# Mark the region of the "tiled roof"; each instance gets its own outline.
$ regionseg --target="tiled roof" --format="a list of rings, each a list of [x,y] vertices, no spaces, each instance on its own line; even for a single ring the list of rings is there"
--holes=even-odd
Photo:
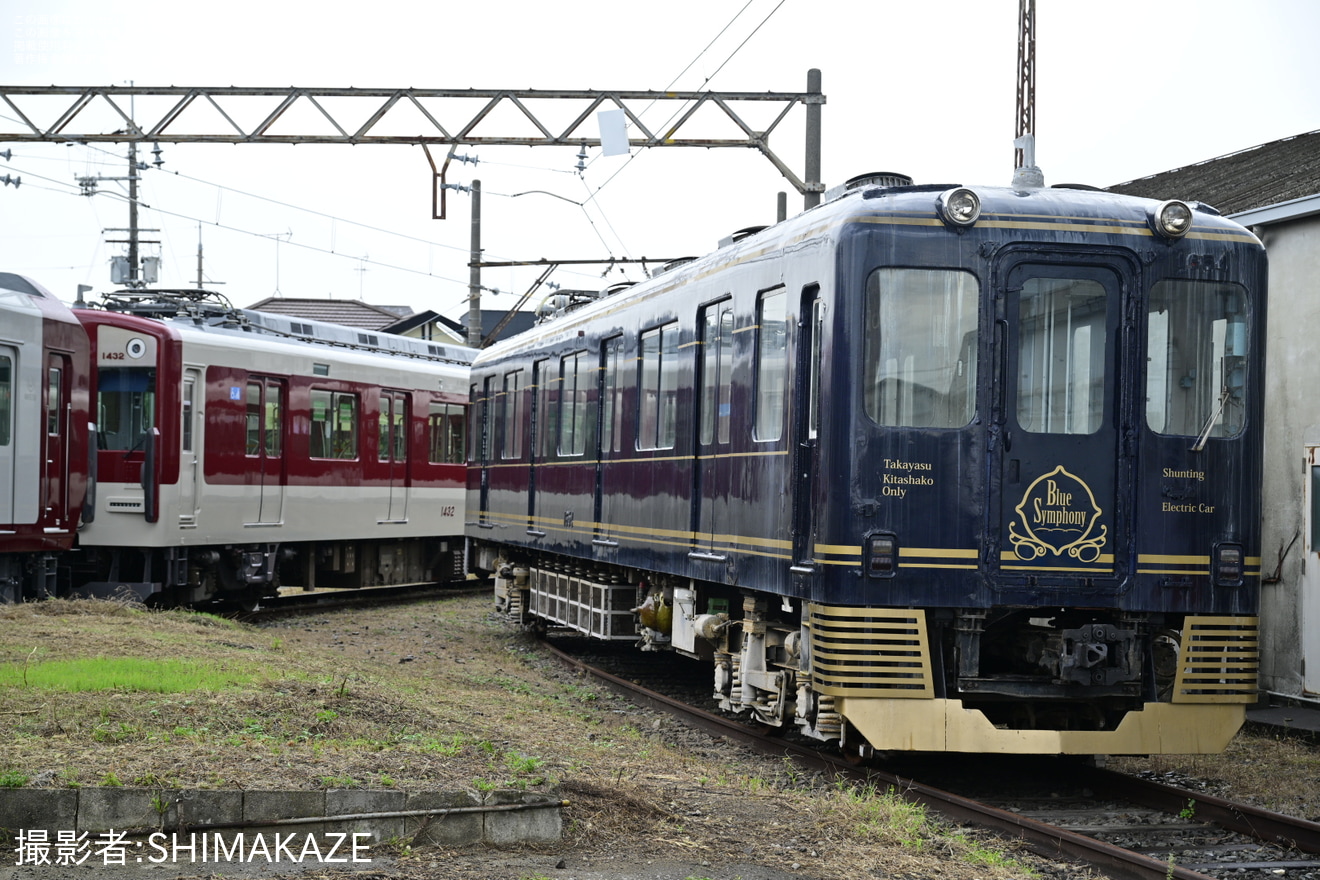
[[[344,300],[271,297],[247,307],[251,309],[319,321],[323,321],[366,330],[377,330],[394,323],[411,314],[412,310],[405,306],[375,306],[356,300]]]
[[[1205,203],[1228,215],[1313,195],[1320,193],[1320,131],[1312,131],[1238,152],[1109,187],[1110,192],[1151,198],[1193,200]]]

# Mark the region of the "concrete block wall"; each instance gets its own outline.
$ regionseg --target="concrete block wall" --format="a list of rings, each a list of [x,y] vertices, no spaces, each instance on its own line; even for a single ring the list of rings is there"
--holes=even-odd
[[[230,836],[277,831],[307,835],[362,835],[353,839],[376,844],[393,841],[452,846],[482,843],[503,846],[557,841],[562,833],[561,801],[557,795],[530,794],[517,791],[459,792],[340,789],[308,791],[163,790],[130,788],[84,788],[76,789],[0,789],[0,840],[14,842],[23,831],[44,830],[52,843],[59,832],[99,835],[112,831],[144,836],[154,832],[182,835],[203,833]]]

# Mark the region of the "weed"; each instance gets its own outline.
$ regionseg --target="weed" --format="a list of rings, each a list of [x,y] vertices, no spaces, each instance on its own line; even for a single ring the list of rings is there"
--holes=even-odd
[[[316,711],[315,715],[316,723],[325,724],[340,717],[338,712],[328,708]]]
[[[320,777],[320,781],[323,786],[328,789],[353,788],[360,787],[360,783],[352,777],[347,775],[330,775]]]
[[[123,783],[114,772],[107,772],[103,777],[100,784],[105,787],[122,787]]]
[[[11,770],[0,772],[0,788],[20,788],[26,785],[29,780],[28,776],[17,771]]]
[[[474,786],[478,791],[485,792],[493,791],[498,788],[498,784],[493,782],[488,781],[483,778],[476,778],[473,782]]]
[[[1190,820],[1194,818],[1196,813],[1196,801],[1193,799],[1189,799],[1185,807],[1182,808],[1179,813],[1180,818]]]

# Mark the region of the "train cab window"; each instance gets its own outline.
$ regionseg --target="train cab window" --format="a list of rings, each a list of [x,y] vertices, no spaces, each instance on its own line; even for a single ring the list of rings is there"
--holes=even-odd
[[[428,420],[429,436],[429,461],[434,464],[462,464],[466,458],[464,446],[466,433],[464,407],[431,402],[429,406]]]
[[[1103,286],[1092,279],[1028,278],[1019,295],[1017,420],[1024,430],[1035,433],[1085,435],[1098,431],[1104,421],[1106,326],[1109,297]]]
[[[145,444],[147,435],[154,425],[155,388],[156,374],[153,368],[123,368],[101,367],[98,374],[97,403],[98,449],[125,452],[141,450]]]
[[[560,455],[573,456],[585,454],[588,429],[588,393],[591,371],[586,352],[578,352],[561,358],[559,405],[559,440],[558,451]]]
[[[878,269],[868,278],[864,309],[863,388],[865,413],[880,426],[891,427],[957,428],[970,424],[975,412],[979,286],[973,275],[951,269]]]
[[[785,393],[788,370],[787,347],[787,295],[783,289],[761,294],[758,310],[757,377],[755,404],[754,438],[759,441],[778,441],[782,435],[784,419]]]
[[[1243,428],[1245,413],[1246,364],[1248,332],[1245,292],[1238,285],[1197,281],[1165,280],[1152,287],[1148,309],[1146,407],[1147,424],[1155,432],[1167,435],[1223,437],[1236,435]]]
[[[727,444],[730,440],[733,351],[733,313],[731,300],[725,300],[705,308],[702,326],[701,368],[702,378],[699,431],[701,445]]]
[[[7,356],[0,356],[0,446],[7,446],[11,444],[12,398],[12,359]]]
[[[506,459],[521,459],[524,416],[523,372],[519,370],[505,374],[503,391],[500,408],[502,441],[501,446],[501,458]]]
[[[357,458],[358,416],[358,400],[356,394],[312,388],[310,392],[311,418],[309,445],[311,458],[353,460]]]
[[[674,448],[677,432],[678,347],[679,330],[677,322],[673,322],[642,333],[639,391],[638,449],[665,449]]]

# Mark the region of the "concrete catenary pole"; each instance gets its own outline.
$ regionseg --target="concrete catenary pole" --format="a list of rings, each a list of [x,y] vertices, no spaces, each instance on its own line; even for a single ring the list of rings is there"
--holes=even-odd
[[[480,348],[482,340],[481,297],[481,181],[473,180],[471,186],[471,228],[469,298],[468,335],[468,344],[474,348]]]
[[[824,99],[822,92],[822,75],[819,69],[811,68],[808,72],[807,88],[808,98],[806,103],[805,154],[804,183],[807,191],[804,195],[804,209],[811,209],[821,202],[821,137],[821,112]]]

